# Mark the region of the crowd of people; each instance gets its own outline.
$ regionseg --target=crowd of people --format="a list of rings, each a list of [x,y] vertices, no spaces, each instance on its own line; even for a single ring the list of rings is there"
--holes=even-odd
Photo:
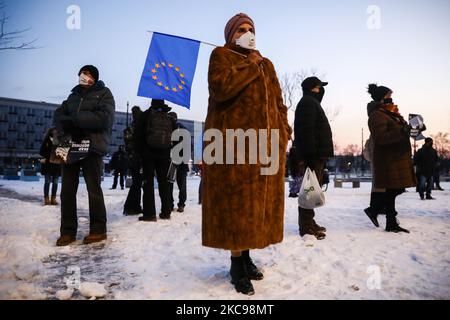
[[[301,179],[307,167],[313,170],[322,184],[327,160],[334,156],[332,132],[328,119],[321,105],[327,83],[316,77],[309,77],[302,82],[303,96],[296,107],[294,129],[289,124],[281,90],[273,64],[255,48],[255,24],[248,15],[241,13],[231,18],[225,27],[225,45],[214,50],[211,55],[208,74],[209,100],[205,129],[217,129],[223,132],[228,129],[277,129],[279,133],[278,149],[270,150],[279,156],[279,163],[285,163],[287,145],[294,131],[295,136],[288,158],[292,180],[289,192],[289,197],[298,197]],[[55,112],[54,127],[46,135],[41,152],[46,161],[42,172],[45,176],[44,196],[46,204],[56,204],[58,177],[62,173],[60,238],[56,241],[57,246],[65,246],[75,241],[77,233],[77,221],[76,196],[81,168],[87,185],[89,201],[90,233],[82,240],[86,244],[102,241],[107,238],[107,218],[101,183],[103,157],[107,153],[114,119],[115,103],[112,93],[99,78],[99,70],[88,64],[79,70],[79,83]],[[231,281],[237,291],[249,295],[254,293],[252,280],[262,280],[264,275],[251,259],[250,252],[283,241],[285,188],[285,166],[280,166],[276,174],[263,176],[259,170],[267,164],[259,161],[255,164],[236,164],[202,163],[199,201],[202,205],[202,245],[230,251],[230,271]],[[132,123],[124,132],[124,145],[113,155],[110,165],[115,174],[112,189],[116,189],[120,179],[120,185],[123,190],[127,170],[132,181],[123,209],[123,215],[141,215],[138,221],[155,223],[158,219],[155,203],[154,180],[156,176],[161,204],[159,219],[170,219],[173,209],[183,213],[186,203],[187,162],[178,166],[175,177],[169,182],[168,173],[172,165],[171,150],[179,141],[171,142],[172,132],[183,127],[164,100],[153,99],[149,108],[143,112],[138,106],[132,107]],[[411,126],[404,119],[392,98],[393,90],[371,83],[368,90],[372,100],[367,106],[370,134],[370,156],[373,178],[370,206],[364,210],[375,226],[380,227],[377,219],[380,214],[386,215],[386,232],[410,232],[398,224],[395,199],[408,188],[415,187],[418,179],[420,199],[431,199],[431,185],[438,159],[430,138],[413,158],[418,169],[414,173],[410,139],[412,135]],[[82,159],[73,163],[59,163],[50,157],[59,141],[66,140],[68,135],[72,141],[90,141],[89,150]],[[318,225],[315,220],[315,210],[298,207],[299,236],[311,235],[320,240],[326,237],[326,227]],[[173,183],[178,185],[179,193],[176,209],[173,193]],[[53,188],[49,198],[49,186],[52,182]]]

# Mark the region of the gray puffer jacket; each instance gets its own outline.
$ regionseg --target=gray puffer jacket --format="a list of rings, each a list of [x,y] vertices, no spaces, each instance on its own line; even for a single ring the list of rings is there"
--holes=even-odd
[[[106,87],[102,81],[98,82],[86,90],[79,85],[72,89],[72,93],[69,96],[55,112],[53,121],[59,132],[72,136],[72,140],[77,141],[87,139],[91,140],[90,152],[101,155],[105,155],[108,151],[114,119],[115,109],[115,103],[114,98],[110,90]],[[71,129],[64,131],[64,127],[63,123],[70,120],[73,124]]]

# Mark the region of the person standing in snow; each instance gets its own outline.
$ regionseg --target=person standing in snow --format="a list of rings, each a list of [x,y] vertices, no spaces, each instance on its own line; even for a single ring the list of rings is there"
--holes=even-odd
[[[176,128],[176,114],[173,112],[168,112],[172,109],[166,104],[164,100],[156,99],[152,99],[150,108],[144,111],[137,124],[136,135],[137,151],[140,155],[142,159],[143,169],[143,216],[139,217],[139,221],[146,222],[157,222],[154,191],[154,178],[156,173],[158,185],[158,189],[161,200],[161,208],[160,219],[169,220],[171,216],[171,205],[170,184],[167,178],[168,171],[171,161],[171,148],[172,144],[171,137],[172,133]]]
[[[83,140],[90,140],[89,155],[78,162],[62,165],[61,217],[60,237],[57,241],[56,246],[66,246],[75,241],[77,232],[78,223],[76,203],[76,195],[78,187],[80,169],[82,169],[88,192],[89,202],[90,228],[89,235],[84,238],[83,243],[88,244],[101,241],[107,238],[107,230],[106,225],[107,221],[105,204],[101,184],[101,179],[103,168],[103,156],[107,153],[114,121],[115,103],[112,93],[99,78],[99,71],[95,66],[87,65],[79,69],[79,85],[73,88],[69,96],[55,112],[53,121],[59,132],[66,136],[70,136],[73,142],[79,142]]]
[[[132,122],[130,126],[124,130],[124,135],[125,149],[128,156],[130,171],[132,179],[132,183],[127,196],[124,206],[123,215],[138,215],[142,213],[141,199],[142,193],[142,183],[143,179],[142,174],[142,160],[140,155],[137,151],[136,135],[137,125],[142,112],[139,106],[134,106],[132,109]]]
[[[401,227],[396,219],[397,213],[395,206],[396,197],[404,192],[405,188],[416,187],[416,182],[412,160],[410,137],[411,128],[400,114],[397,105],[393,104],[392,95],[393,91],[387,87],[370,84],[368,90],[372,98],[377,104],[373,106],[373,110],[369,114],[368,124],[373,142],[373,184],[375,189],[385,189],[383,200],[380,200],[379,208],[384,208],[386,215],[386,226],[385,230],[389,232],[404,232],[409,233],[409,231]],[[376,216],[379,212],[369,212],[369,217],[376,226],[377,224]]]
[[[255,48],[255,27],[253,21],[248,15],[240,13],[230,19],[225,28],[226,46],[216,48],[211,54],[208,74],[209,88],[209,105],[204,130],[217,129],[224,133],[228,129],[241,129],[245,131],[252,129],[279,129],[279,141],[278,150],[271,150],[271,154],[276,156],[280,165],[275,175],[261,175],[262,165],[259,158],[256,164],[219,164],[209,164],[204,160],[202,207],[202,244],[207,247],[231,250],[231,281],[237,291],[248,295],[255,294],[251,280],[261,280],[263,275],[250,258],[249,250],[262,248],[281,242],[283,238],[284,210],[284,175],[287,143],[292,132],[287,120],[287,109],[283,102],[281,91],[274,67],[270,60],[263,57]],[[270,146],[270,139],[265,141],[258,141],[260,147],[263,143]],[[228,152],[224,146],[224,155]]]
[[[433,185],[433,181],[434,171],[436,167],[438,160],[438,156],[437,152],[433,147],[433,138],[425,138],[425,144],[417,152],[414,156],[414,161],[416,165],[417,169],[417,174],[419,177],[419,192],[421,200],[425,200],[425,193],[427,200],[432,200],[434,199],[431,195]]]
[[[124,150],[124,146],[120,144],[118,151],[115,152],[112,157],[111,162],[111,167],[113,171],[114,169],[114,177],[113,184],[111,188],[111,190],[112,190],[116,189],[120,174],[120,186],[123,191],[124,187],[124,178],[127,167],[128,162],[127,155]]]
[[[320,185],[322,184],[326,160],[334,156],[334,152],[331,128],[325,112],[321,106],[321,102],[325,93],[325,87],[328,83],[322,81],[316,77],[309,77],[302,82],[303,96],[297,106],[295,113],[295,123],[294,127],[296,148],[299,158],[303,165],[302,172],[308,167],[315,172]],[[314,236],[319,240],[324,239],[326,235],[326,228],[318,225],[314,219],[315,213],[313,209],[306,209],[299,207],[298,212],[299,235],[302,236],[309,234]]]
[[[56,197],[58,186],[58,181],[61,174],[61,165],[58,163],[53,163],[51,160],[51,154],[57,140],[57,129],[54,127],[49,129],[45,136],[42,144],[40,150],[40,155],[45,158],[41,168],[41,174],[45,176],[44,191],[44,205],[57,205]],[[51,194],[51,198],[49,197],[50,185],[52,183]]]

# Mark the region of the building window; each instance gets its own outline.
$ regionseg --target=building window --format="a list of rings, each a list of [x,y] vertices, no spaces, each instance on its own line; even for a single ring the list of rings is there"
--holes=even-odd
[[[17,131],[17,127],[15,123],[9,123],[8,127],[8,131]]]
[[[9,114],[17,114],[17,107],[15,106],[11,106],[10,104],[9,109]]]
[[[21,115],[19,115],[18,118],[18,124],[25,124],[27,123],[26,119],[27,120],[25,116]]]

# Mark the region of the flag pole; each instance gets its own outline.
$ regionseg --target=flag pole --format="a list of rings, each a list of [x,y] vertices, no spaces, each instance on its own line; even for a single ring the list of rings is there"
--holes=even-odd
[[[192,39],[188,38],[184,38],[187,39],[197,41],[203,44],[208,45],[214,47],[219,47],[219,46],[208,42],[197,40]],[[247,55],[243,54],[231,49],[227,48],[226,49],[234,53],[244,57],[247,58]],[[148,33],[155,33],[155,31],[147,30]],[[181,37],[179,38],[183,38],[185,37]],[[168,35],[170,34],[165,34]],[[161,34],[163,34],[162,32]]]

